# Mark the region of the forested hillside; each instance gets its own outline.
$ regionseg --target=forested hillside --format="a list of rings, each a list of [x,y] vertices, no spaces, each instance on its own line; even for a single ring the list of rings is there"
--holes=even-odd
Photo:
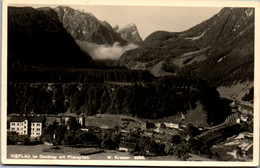
[[[220,12],[209,19],[183,32],[173,32],[157,31],[151,34],[144,40],[144,44],[139,48],[125,52],[120,59],[120,64],[132,69],[147,69],[151,70],[161,68],[162,70],[183,76],[197,77],[208,81],[213,86],[230,85],[237,82],[253,81],[254,69],[254,21],[254,14],[255,12],[253,8],[223,8]]]
[[[223,24],[217,25],[210,29],[211,33],[206,33],[204,38],[201,42],[203,46],[210,45],[214,46],[208,51],[208,59],[201,62],[188,65],[180,71],[180,75],[189,75],[199,77],[208,81],[213,85],[217,86],[222,85],[229,85],[233,82],[238,82],[253,81],[254,77],[254,9],[247,8],[233,9],[228,8],[224,8],[220,13],[219,22]]]
[[[63,27],[59,20],[58,16],[54,10],[50,8],[43,8],[36,10],[30,7],[8,7],[8,67],[26,67],[39,66],[39,65],[43,66],[54,67],[58,66],[67,67],[94,67],[92,59],[90,56],[82,52],[73,39],[67,32]]]
[[[53,114],[64,113],[68,111],[78,114],[82,113],[82,112],[88,115],[93,115],[97,113],[125,114],[142,118],[161,118],[177,114],[195,108],[198,101],[207,112],[208,116],[207,122],[215,124],[223,122],[225,117],[229,114],[228,106],[225,106],[224,100],[221,100],[217,91],[213,88],[209,87],[205,81],[195,79],[173,78],[162,78],[151,82],[126,84],[106,83],[54,83],[50,84],[46,83],[9,83],[8,86],[9,90],[8,95],[8,113],[28,113],[33,112],[37,114]]]

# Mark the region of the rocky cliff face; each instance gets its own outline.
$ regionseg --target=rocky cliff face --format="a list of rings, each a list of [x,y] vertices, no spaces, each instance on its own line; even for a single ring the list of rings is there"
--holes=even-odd
[[[93,62],[90,56],[82,52],[76,44],[74,40],[67,32],[63,27],[58,18],[58,16],[55,11],[50,8],[39,8],[38,10],[28,7],[8,7],[8,67],[12,67],[14,68],[21,67],[34,66],[75,67],[93,67]]]
[[[126,44],[127,42],[121,38],[121,37],[118,33],[113,30],[110,24],[105,21],[101,21],[97,19],[93,14],[81,12],[68,7],[58,6],[60,7],[58,7],[54,9],[57,13],[60,21],[63,25],[66,30],[70,33],[72,37],[76,40],[84,41],[93,42],[100,44],[112,45],[116,42],[118,42],[122,45]]]
[[[235,81],[253,80],[254,54],[254,8],[223,8],[220,12],[209,19],[183,32],[172,32],[158,31],[153,33],[146,38],[143,45],[137,49],[128,51],[123,54],[120,59],[121,65],[136,69],[148,69],[155,73],[159,76],[168,72],[178,74],[198,77],[206,80],[216,86],[229,84]]]
[[[138,44],[139,44],[139,45],[143,43],[143,41],[139,34],[138,30],[135,24],[133,23],[126,25],[125,27],[119,30],[118,31],[118,32],[124,40],[125,40],[131,43]]]

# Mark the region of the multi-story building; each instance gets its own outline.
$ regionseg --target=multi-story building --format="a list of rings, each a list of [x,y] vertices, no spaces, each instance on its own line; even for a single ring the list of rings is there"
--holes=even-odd
[[[41,136],[44,125],[43,126],[44,122],[44,117],[32,117],[30,121],[31,122],[30,127],[31,125],[30,136],[33,137],[37,137]]]
[[[24,117],[12,117],[10,120],[10,131],[15,132],[16,132],[20,135],[27,135],[28,133],[28,119],[27,119]]]
[[[16,132],[20,135],[27,135],[32,138],[36,138],[41,136],[43,132],[43,129],[45,125],[47,126],[51,124],[55,121],[60,124],[64,123],[65,124],[67,125],[68,120],[72,117],[74,117],[74,116],[53,116],[55,115],[51,116],[14,116],[10,118],[10,131],[12,132]],[[75,115],[75,116],[76,121],[83,127],[85,127],[85,119],[84,115],[80,115],[80,116]]]
[[[42,135],[42,131],[44,126],[45,117],[41,116],[15,116],[10,119],[10,131],[15,132],[16,132],[20,135],[29,135],[29,137],[31,137],[36,138],[41,136]]]

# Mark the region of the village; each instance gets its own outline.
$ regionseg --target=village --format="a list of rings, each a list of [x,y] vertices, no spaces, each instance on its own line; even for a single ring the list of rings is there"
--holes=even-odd
[[[192,145],[194,149],[192,150],[195,154],[213,158],[214,159],[222,159],[228,157],[234,160],[243,160],[252,159],[253,139],[253,133],[247,130],[252,130],[253,120],[253,111],[252,107],[234,102],[230,104],[232,110],[232,114],[226,118],[225,122],[219,125],[212,127],[203,127],[190,124],[185,125],[181,122],[177,123],[167,122],[156,122],[146,119],[140,119],[133,117],[123,115],[105,114],[98,114],[91,116],[87,116],[82,113],[78,115],[71,113],[66,113],[55,115],[41,115],[37,114],[23,115],[19,115],[13,114],[8,116],[8,135],[15,134],[19,136],[26,136],[30,142],[44,143],[47,146],[54,146],[62,144],[55,144],[55,139],[58,139],[59,133],[50,133],[49,138],[45,138],[46,130],[55,124],[64,126],[70,131],[76,131],[76,135],[78,131],[87,133],[91,133],[97,137],[100,141],[94,140],[83,145],[90,147],[95,147],[105,149],[111,149],[130,153],[133,155],[156,156],[161,155],[169,155],[174,154],[184,160],[185,160],[180,152],[181,144],[186,143]],[[17,138],[12,144],[24,145],[21,139]],[[73,128],[72,120],[77,123],[78,130]],[[233,151],[228,150],[230,145],[236,146]],[[185,122],[185,115],[181,113],[181,119]],[[112,138],[115,145],[111,145],[112,141],[110,142]],[[150,144],[140,144],[145,142]],[[209,154],[207,151],[211,151]]]

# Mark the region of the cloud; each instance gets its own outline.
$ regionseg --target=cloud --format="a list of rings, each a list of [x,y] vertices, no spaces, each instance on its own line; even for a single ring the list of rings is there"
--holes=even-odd
[[[119,59],[120,57],[125,51],[137,48],[139,46],[132,43],[128,44],[124,46],[119,46],[121,45],[117,42],[115,42],[112,46],[104,45],[105,44],[101,45],[96,43],[87,42],[83,41],[76,41],[77,43],[83,51],[88,53],[93,59],[94,60],[106,59],[115,60]]]

